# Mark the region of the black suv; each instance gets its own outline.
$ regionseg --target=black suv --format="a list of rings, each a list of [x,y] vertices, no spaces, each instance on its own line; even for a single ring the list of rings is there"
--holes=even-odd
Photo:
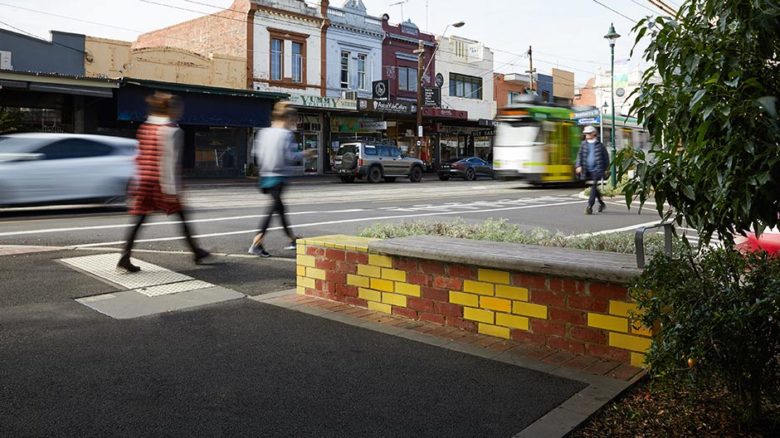
[[[393,182],[398,177],[408,177],[411,182],[421,182],[425,163],[418,159],[404,156],[397,146],[364,142],[356,142],[341,145],[334,159],[333,167],[343,182],[347,183],[366,177],[370,183],[378,183],[383,179],[388,182]]]

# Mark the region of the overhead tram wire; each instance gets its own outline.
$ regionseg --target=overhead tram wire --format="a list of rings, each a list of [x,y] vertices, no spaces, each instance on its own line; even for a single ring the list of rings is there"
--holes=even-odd
[[[628,20],[636,24],[637,22],[638,21],[630,17],[607,5],[603,3],[598,0],[591,0],[594,2],[611,11]]]
[[[32,33],[26,31],[10,24],[0,20],[0,24],[2,24],[18,31],[28,36],[36,37],[34,38],[38,39],[42,39],[41,37]],[[71,50],[83,55],[85,54],[85,51],[73,47],[68,45],[53,41],[51,43]]]

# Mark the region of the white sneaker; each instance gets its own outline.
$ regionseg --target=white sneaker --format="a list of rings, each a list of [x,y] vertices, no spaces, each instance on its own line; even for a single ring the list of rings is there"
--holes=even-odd
[[[253,245],[248,249],[248,253],[254,255],[261,257],[271,257],[271,254],[266,251],[262,245]]]

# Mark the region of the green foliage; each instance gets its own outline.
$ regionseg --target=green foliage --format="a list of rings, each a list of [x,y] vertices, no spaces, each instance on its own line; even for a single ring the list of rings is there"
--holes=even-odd
[[[680,9],[676,19],[665,17],[642,19],[635,28],[637,42],[645,38],[651,39],[643,57],[652,65],[645,73],[632,111],[648,129],[654,143],[649,154],[638,151],[618,155],[617,162],[622,172],[635,167],[638,175],[626,186],[625,195],[628,204],[636,195],[642,203],[652,196],[661,215],[697,229],[705,244],[715,234],[729,242],[735,234],[752,226],[759,231],[777,225],[780,206],[780,130],[776,105],[780,87],[780,3],[776,0],[688,0]],[[664,211],[667,202],[671,209]]]
[[[641,319],[645,326],[658,328],[647,357],[653,375],[681,383],[688,383],[706,390],[714,382],[724,382],[736,394],[740,396],[745,419],[752,422],[760,418],[762,401],[780,398],[780,258],[768,256],[764,253],[741,254],[730,249],[709,249],[695,256],[690,251],[672,259],[658,254],[632,286],[631,294],[641,310]]]
[[[398,223],[378,223],[361,231],[360,237],[391,238],[421,235],[431,235],[478,240],[483,240],[545,246],[562,247],[632,254],[636,252],[633,234],[629,233],[575,236],[552,232],[544,229],[524,230],[517,225],[508,223],[505,219],[489,219],[481,223],[469,224],[460,219],[449,222],[417,221]],[[646,254],[653,254],[663,250],[664,246],[663,236],[658,234],[649,234],[645,240]],[[683,248],[683,242],[676,241],[674,252]]]

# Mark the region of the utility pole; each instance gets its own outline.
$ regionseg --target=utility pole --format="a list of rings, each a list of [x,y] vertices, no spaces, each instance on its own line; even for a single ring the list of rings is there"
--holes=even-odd
[[[529,57],[529,70],[525,72],[529,73],[530,80],[529,81],[530,90],[533,91],[534,89],[534,76],[535,70],[533,67],[532,46],[531,47],[530,45],[527,53]]]
[[[418,49],[412,52],[418,54],[417,83],[417,131],[416,135],[417,141],[410,149],[409,155],[413,157],[417,157],[418,148],[422,146],[423,136],[422,116],[423,98],[423,83],[424,61],[424,53],[425,53],[423,40],[418,40]]]

